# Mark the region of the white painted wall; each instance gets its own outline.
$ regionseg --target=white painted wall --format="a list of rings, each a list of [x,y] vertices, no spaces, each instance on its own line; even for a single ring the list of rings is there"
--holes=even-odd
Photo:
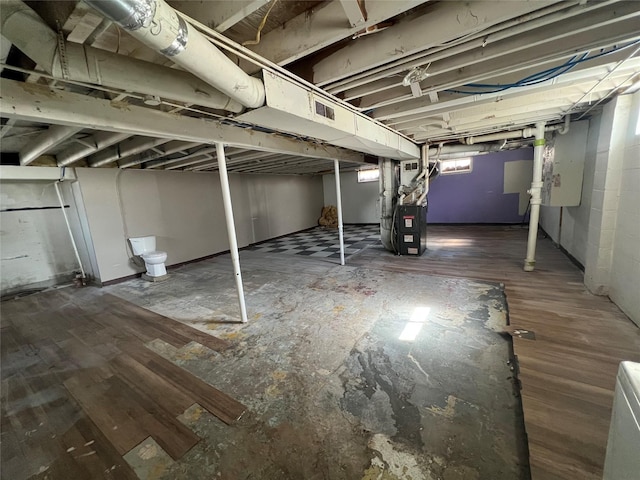
[[[77,168],[75,173],[78,177],[97,261],[100,281],[105,282],[130,275],[142,270],[129,261],[131,254],[125,238],[136,236],[157,235],[158,249],[168,253],[167,266],[218,253],[229,249],[218,174],[211,173]],[[322,208],[322,182],[319,177],[311,177],[272,175],[238,175],[230,174],[230,184],[239,247],[314,226]]]
[[[560,208],[542,207],[541,224],[547,233],[585,266],[584,284],[595,294],[607,295],[636,323],[640,326],[640,134],[636,133],[640,111],[640,91],[632,95],[618,96],[606,105],[600,115],[591,119],[586,149],[582,197],[580,206],[563,209],[560,229]]]
[[[380,223],[380,210],[378,201],[379,197],[379,181],[371,182],[358,183],[357,178],[357,172],[353,172],[341,172],[340,176],[341,182],[342,203],[343,215],[343,223]],[[324,197],[324,206],[337,205],[335,182],[335,174],[327,174],[322,177]]]
[[[5,294],[28,288],[44,287],[73,278],[73,274],[78,267],[53,183],[49,181],[3,181],[1,186],[0,205],[2,211],[0,215],[0,261],[1,277],[0,290]],[[71,183],[65,183],[60,186],[65,202],[70,207],[66,209],[84,262],[89,263],[81,233],[75,202],[71,190]],[[42,209],[42,207],[56,207],[53,209]],[[29,210],[6,210],[29,208]]]
[[[640,326],[640,134],[636,133],[640,112],[640,92],[635,94],[619,97],[616,108],[616,115],[622,117],[627,116],[626,129],[621,130],[619,140],[613,139],[617,147],[613,154],[619,156],[621,160],[621,177],[618,198],[618,203],[616,223],[611,263],[611,274],[609,288],[609,296],[632,320]]]
[[[598,140],[600,128],[600,116],[595,116],[590,119],[585,152],[584,167],[582,183],[582,190],[580,204],[574,207],[555,207],[541,206],[541,219],[540,224],[553,240],[564,248],[584,266],[586,261],[588,228],[595,169]],[[562,208],[562,221],[559,217]]]

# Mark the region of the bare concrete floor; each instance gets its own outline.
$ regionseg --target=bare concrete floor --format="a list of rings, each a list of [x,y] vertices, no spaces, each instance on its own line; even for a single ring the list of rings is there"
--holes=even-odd
[[[148,346],[247,405],[250,409],[236,425],[227,426],[199,407],[186,411],[182,418],[204,439],[176,463],[163,455],[158,446],[145,441],[126,457],[141,478],[232,479],[529,479],[529,472],[521,408],[509,363],[511,343],[498,333],[506,323],[506,306],[502,290],[498,284],[336,265],[334,261],[248,251],[240,252],[250,322],[237,325],[238,309],[228,255],[171,270],[168,281],[155,284],[136,279],[102,289],[139,305],[236,343],[221,355],[194,343],[179,349],[155,340]]]

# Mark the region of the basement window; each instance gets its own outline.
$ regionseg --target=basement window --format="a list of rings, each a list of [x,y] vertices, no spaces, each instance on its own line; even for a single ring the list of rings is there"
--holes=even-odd
[[[357,172],[358,179],[358,183],[371,182],[378,181],[379,177],[379,169],[369,169],[367,170],[361,170]]]
[[[466,158],[462,158],[446,160],[442,160],[440,163],[440,168],[441,174],[464,173],[468,173],[472,171],[472,158],[468,157]]]

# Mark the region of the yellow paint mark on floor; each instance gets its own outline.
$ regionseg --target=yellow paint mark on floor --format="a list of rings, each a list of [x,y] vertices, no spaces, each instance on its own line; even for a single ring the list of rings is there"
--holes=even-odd
[[[345,310],[345,306],[343,305],[338,305],[332,309],[334,314],[338,314]]]
[[[233,332],[223,333],[217,336],[229,340],[236,340],[244,338],[246,336],[240,331],[235,331],[237,332]]]
[[[269,397],[277,397],[281,395],[281,392],[277,385],[271,385],[265,390],[265,395]]]
[[[185,421],[194,422],[200,419],[200,418],[204,412],[203,408],[196,404],[186,410],[185,411],[182,416]]]
[[[443,416],[447,418],[452,418],[455,414],[455,409],[456,403],[458,399],[454,395],[449,395],[447,399],[447,405],[443,408],[436,406],[429,407],[428,410],[435,414]]]

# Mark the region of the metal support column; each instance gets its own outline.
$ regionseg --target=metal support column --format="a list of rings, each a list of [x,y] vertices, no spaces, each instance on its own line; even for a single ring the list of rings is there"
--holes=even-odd
[[[247,323],[247,315],[241,274],[238,249],[236,235],[229,184],[224,147],[223,143],[216,143],[216,149],[220,179],[229,243],[236,285],[241,315],[241,319],[243,323]]]
[[[340,247],[340,261],[341,265],[345,265],[344,250],[343,225],[342,214],[341,191],[340,179],[339,162],[337,159],[334,159],[335,176],[336,186],[337,207],[338,221],[338,227]]]

